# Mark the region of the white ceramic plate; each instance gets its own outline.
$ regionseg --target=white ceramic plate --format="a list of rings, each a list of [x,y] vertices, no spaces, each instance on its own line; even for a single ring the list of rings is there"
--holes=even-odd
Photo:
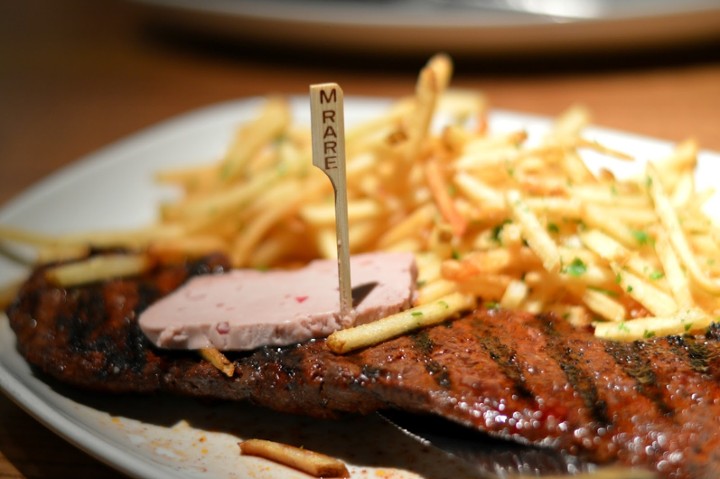
[[[417,443],[375,417],[336,421],[320,421],[270,412],[242,404],[207,405],[189,399],[165,397],[117,397],[80,392],[36,376],[16,350],[14,337],[4,313],[0,318],[0,387],[10,398],[44,424],[75,445],[130,476],[141,478],[289,478],[306,476],[256,458],[240,457],[236,443],[240,438],[261,437],[297,444],[346,460],[354,478],[386,477],[395,479],[421,477],[437,479],[461,476],[461,466],[442,454]],[[0,211],[0,223],[51,233],[100,228],[139,226],[153,220],[158,200],[172,192],[159,188],[152,183],[152,173],[160,168],[215,160],[225,149],[236,126],[252,116],[261,99],[249,99],[212,106],[157,125],[85,158],[34,186]],[[672,149],[669,143],[603,129],[590,129],[587,135],[615,148],[636,153],[641,160],[664,157]],[[500,111],[491,116],[491,129],[498,131],[525,128],[536,137],[549,127],[548,119]],[[387,102],[377,99],[348,98],[345,107],[348,126],[380,113]],[[707,187],[720,176],[720,154],[702,152],[698,172],[698,187]],[[0,255],[0,284],[21,276],[23,269]],[[298,122],[309,122],[309,104],[306,98],[293,98],[292,103]],[[592,162],[607,161],[599,157],[587,157]],[[716,197],[712,208],[719,207]]]
[[[246,45],[271,44],[277,47],[306,47],[317,49],[320,54],[332,50],[344,53],[358,51],[375,55],[416,54],[426,56],[442,50],[452,54],[481,54],[559,52],[570,51],[587,53],[592,50],[623,49],[672,44],[717,38],[720,30],[720,5],[714,0],[429,0],[204,0],[133,0],[151,9],[155,20],[191,31],[223,36]]]

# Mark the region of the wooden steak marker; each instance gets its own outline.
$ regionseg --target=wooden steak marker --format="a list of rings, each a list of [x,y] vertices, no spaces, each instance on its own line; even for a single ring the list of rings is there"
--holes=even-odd
[[[343,90],[335,83],[325,83],[310,85],[311,121],[313,164],[324,172],[329,177],[334,189],[340,302],[341,317],[344,321],[352,317],[352,301],[349,244],[344,132]]]

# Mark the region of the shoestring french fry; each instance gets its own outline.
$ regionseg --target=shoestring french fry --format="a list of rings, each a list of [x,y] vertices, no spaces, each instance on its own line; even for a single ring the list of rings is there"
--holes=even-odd
[[[139,275],[149,270],[153,266],[153,261],[149,255],[144,253],[135,254],[106,254],[94,256],[77,262],[73,262],[52,266],[45,271],[45,276],[50,282],[62,287],[68,287],[80,285],[111,278],[119,278]]]
[[[453,234],[459,238],[463,235],[467,227],[467,218],[461,215],[457,208],[444,178],[444,174],[438,161],[432,159],[425,162],[425,172],[427,184],[439,211],[445,220],[451,227]]]
[[[665,192],[657,168],[651,164],[647,164],[647,177],[648,185],[660,222],[667,232],[670,243],[690,276],[695,284],[707,292],[714,295],[720,295],[720,281],[709,278],[702,270],[688,243],[687,236],[680,223],[677,214]]]
[[[259,457],[300,470],[312,476],[320,478],[346,478],[351,476],[343,462],[335,458],[307,449],[293,446],[278,442],[259,439],[249,439],[238,443],[241,454]]]
[[[474,300],[472,296],[459,293],[451,293],[436,300],[386,317],[372,322],[334,332],[327,339],[328,347],[334,352],[342,354],[401,335],[414,330],[442,322],[459,313],[471,309],[474,305]]]
[[[557,244],[550,236],[545,227],[542,226],[537,216],[532,212],[527,204],[522,198],[521,194],[516,190],[509,190],[506,194],[506,200],[510,209],[513,220],[519,224],[525,239],[531,248],[541,260],[545,269],[551,272],[559,271],[561,260]]]
[[[488,100],[481,92],[450,88],[452,61],[440,54],[424,65],[412,93],[394,102],[375,117],[347,128],[346,142],[350,251],[401,250],[415,252],[419,267],[417,305],[425,305],[451,294],[469,295],[480,303],[494,303],[530,312],[552,312],[579,327],[593,327],[598,336],[626,340],[658,335],[700,331],[720,315],[720,225],[707,214],[706,202],[717,192],[698,189],[695,179],[699,146],[693,139],[678,143],[671,153],[658,158],[644,158],[644,152],[626,151],[588,136],[592,113],[582,106],[573,106],[560,114],[544,136],[515,125],[504,130],[488,121]],[[255,116],[240,126],[223,155],[201,164],[157,172],[156,182],[179,189],[175,199],[159,206],[157,223],[130,231],[95,231],[53,235],[0,226],[0,240],[35,246],[40,260],[84,258],[90,249],[120,247],[168,261],[215,251],[226,252],[235,267],[288,267],[336,254],[332,188],[311,163],[310,126],[293,122],[287,101],[274,96],[259,104]],[[649,160],[646,171],[636,162],[627,174],[617,176],[609,166]],[[608,158],[608,166],[596,161]]]
[[[232,377],[235,372],[235,366],[222,352],[215,348],[203,348],[199,350],[200,356],[211,364],[225,375],[228,377]]]
[[[291,112],[285,99],[277,97],[270,97],[264,104],[257,119],[238,129],[234,139],[222,161],[220,172],[220,181],[228,182],[246,174],[246,167],[268,143],[276,139],[284,133],[291,124]]]

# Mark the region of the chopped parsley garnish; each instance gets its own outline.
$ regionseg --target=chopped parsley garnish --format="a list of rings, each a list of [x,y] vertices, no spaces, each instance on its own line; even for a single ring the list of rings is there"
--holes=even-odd
[[[579,258],[575,257],[571,263],[563,268],[563,272],[568,274],[571,276],[578,277],[586,273],[587,269],[587,265]]]
[[[608,296],[615,297],[619,296],[617,292],[612,290],[599,287],[595,286],[588,286],[588,289],[602,293]]]
[[[661,271],[656,270],[651,273],[650,272],[649,278],[652,280],[656,280],[660,279],[664,277],[664,273]]]
[[[645,245],[652,244],[652,238],[647,232],[640,230],[631,230],[632,235],[638,243],[640,245]]]
[[[503,227],[507,224],[511,222],[508,218],[501,223],[492,228],[491,234],[491,238],[497,243],[501,243],[501,237],[500,237]]]

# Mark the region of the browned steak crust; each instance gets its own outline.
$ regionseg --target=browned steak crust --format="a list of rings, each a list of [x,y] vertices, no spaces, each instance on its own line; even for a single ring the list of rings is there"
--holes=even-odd
[[[282,411],[325,417],[346,413],[367,413],[388,407],[434,414],[501,436],[552,447],[597,463],[612,461],[656,469],[664,476],[675,478],[720,478],[720,328],[712,327],[705,336],[661,338],[631,344],[602,341],[551,316],[536,316],[497,310],[480,310],[459,319],[343,356],[334,355],[321,340],[284,348],[264,348],[248,353],[228,354],[237,369],[233,378],[228,378],[192,352],[159,350],[150,344],[137,326],[137,316],[148,304],[180,285],[189,275],[224,271],[228,263],[217,255],[192,264],[160,268],[141,278],[110,281],[76,288],[60,289],[46,283],[40,270],[33,275],[7,312],[21,353],[35,366],[66,383],[106,392],[169,392],[194,396],[248,401]]]

